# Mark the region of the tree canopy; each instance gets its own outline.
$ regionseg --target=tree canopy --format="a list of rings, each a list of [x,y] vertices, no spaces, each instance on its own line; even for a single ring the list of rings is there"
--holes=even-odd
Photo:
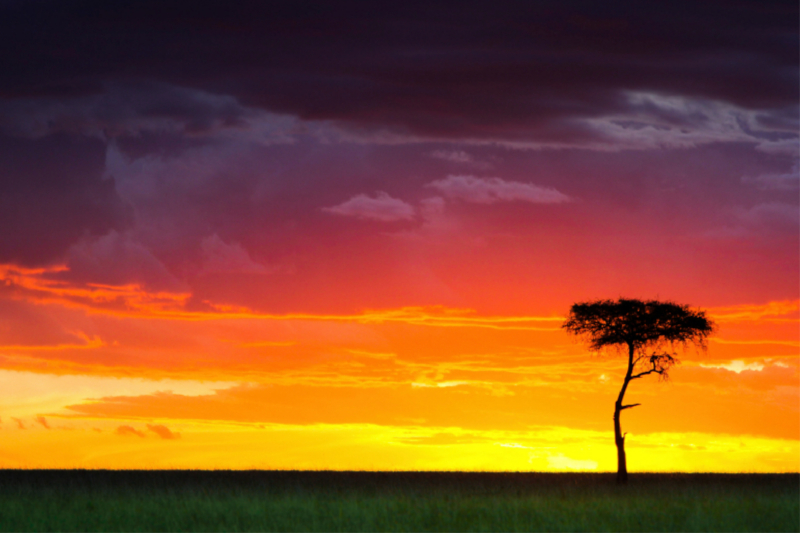
[[[713,332],[714,326],[703,310],[693,310],[688,306],[667,301],[627,299],[601,300],[577,303],[572,306],[566,321],[562,326],[568,332],[589,341],[589,348],[593,351],[600,351],[605,348],[624,345],[633,346],[636,351],[676,344],[694,344],[702,348],[706,347],[707,337]]]

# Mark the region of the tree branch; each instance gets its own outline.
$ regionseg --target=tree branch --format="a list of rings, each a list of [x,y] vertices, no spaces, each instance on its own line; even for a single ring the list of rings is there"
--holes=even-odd
[[[635,379],[642,377],[642,376],[650,374],[654,372],[659,374],[663,374],[663,370],[659,370],[659,369],[653,368],[653,369],[631,376],[630,380]]]
[[[626,409],[635,407],[641,405],[640,403],[636,403],[636,404],[625,405],[621,406],[620,411]]]

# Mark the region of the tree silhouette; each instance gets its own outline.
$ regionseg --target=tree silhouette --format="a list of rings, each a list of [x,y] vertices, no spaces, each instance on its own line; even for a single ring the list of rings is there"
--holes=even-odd
[[[623,353],[627,347],[628,364],[623,383],[615,404],[614,419],[615,440],[618,461],[617,484],[627,484],[627,469],[624,445],[625,435],[621,433],[620,416],[622,411],[641,404],[623,405],[624,396],[630,382],[651,374],[657,374],[661,380],[668,380],[670,368],[679,362],[676,357],[676,347],[685,348],[690,344],[706,350],[708,336],[713,332],[715,326],[702,310],[692,310],[688,306],[654,300],[620,299],[616,301],[600,300],[573,304],[568,317],[562,326],[567,332],[588,341],[590,350],[597,353],[611,348]]]

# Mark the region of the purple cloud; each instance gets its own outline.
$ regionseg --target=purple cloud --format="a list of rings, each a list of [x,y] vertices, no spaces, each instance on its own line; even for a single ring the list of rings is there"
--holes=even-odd
[[[201,272],[205,274],[216,273],[234,273],[267,274],[270,270],[263,265],[255,262],[244,248],[238,243],[226,243],[215,233],[201,241],[201,247],[203,254],[203,267]]]
[[[336,206],[323,208],[323,211],[337,215],[388,222],[414,219],[415,211],[413,206],[399,199],[393,198],[387,192],[376,192],[375,198],[364,194],[360,194]]]
[[[750,184],[754,185],[760,189],[765,190],[791,191],[800,188],[800,166],[796,161],[788,172],[765,173],[753,178],[746,176],[742,178],[742,182],[746,184]]]
[[[433,181],[425,186],[436,189],[447,197],[473,203],[489,204],[501,202],[520,201],[532,203],[561,203],[570,201],[569,197],[555,189],[542,187],[528,183],[513,181],[508,181],[498,178],[480,178],[473,176],[459,176],[451,175],[445,179]]]
[[[86,236],[99,236],[113,229],[124,229],[132,222],[130,208],[117,194],[114,179],[103,176],[105,148],[100,140],[61,135],[56,135],[34,140],[0,136],[0,228],[0,262],[11,262],[27,266],[38,266],[63,260],[66,252],[73,243]]]
[[[474,162],[474,158],[468,153],[462,150],[434,150],[430,155],[434,158],[456,163],[470,163]]]

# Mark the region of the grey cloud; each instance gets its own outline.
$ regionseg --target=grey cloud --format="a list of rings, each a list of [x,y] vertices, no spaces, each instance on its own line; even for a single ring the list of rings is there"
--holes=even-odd
[[[273,114],[257,108],[243,106],[233,96],[208,92],[204,90],[161,83],[129,83],[109,83],[97,94],[66,98],[44,97],[13,99],[0,99],[0,131],[9,136],[36,139],[57,134],[81,135],[109,142],[117,150],[121,146],[143,154],[155,152],[161,155],[179,153],[191,148],[202,147],[211,143],[224,144],[238,143],[264,145],[293,143],[299,135],[313,135],[319,138],[327,138],[322,125],[301,122],[290,116]]]
[[[800,156],[800,141],[796,138],[791,138],[787,139],[782,139],[774,141],[763,141],[756,145],[756,150],[773,155],[785,155],[797,157]]]
[[[797,143],[797,129],[787,125],[765,125],[760,119],[762,113],[723,102],[654,93],[626,92],[624,96],[625,106],[614,114],[584,119],[577,119],[577,123],[582,123],[595,134],[589,139],[572,145],[602,150],[673,148],[691,148],[713,143],[749,143],[758,149],[778,151],[787,143]],[[556,148],[571,146],[567,145],[551,145]]]
[[[175,86],[163,83],[109,83],[100,93],[70,97],[34,97],[0,100],[0,127],[8,134],[36,138],[62,132],[83,134],[103,138],[112,138],[124,135],[137,135],[147,131],[171,132],[192,135],[200,135],[224,128],[244,127],[248,118],[256,113],[243,107],[233,96],[212,94],[201,90]]]

